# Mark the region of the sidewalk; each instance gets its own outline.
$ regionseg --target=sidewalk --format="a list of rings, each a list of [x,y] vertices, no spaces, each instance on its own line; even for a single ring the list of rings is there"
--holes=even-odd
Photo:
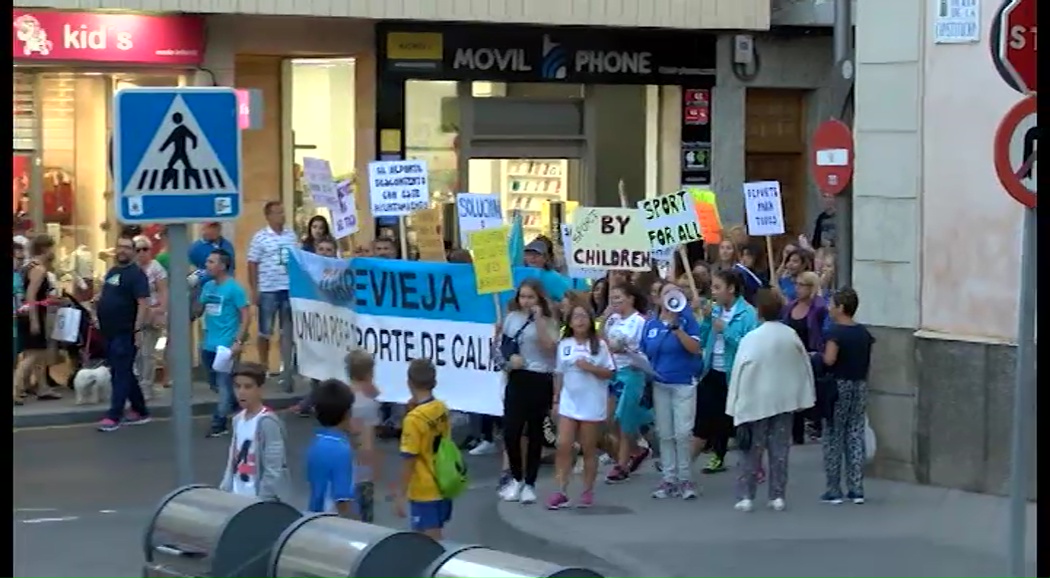
[[[654,500],[650,496],[660,477],[647,462],[628,483],[615,485],[598,484],[595,505],[592,509],[547,511],[543,502],[555,485],[548,469],[536,488],[542,502],[531,506],[501,502],[497,508],[502,519],[522,532],[583,549],[638,576],[684,577],[781,576],[901,576],[1004,576],[1008,522],[1007,499],[939,488],[868,479],[865,483],[867,505],[828,505],[818,502],[824,486],[819,445],[809,445],[792,449],[786,512],[774,512],[765,508],[767,485],[760,486],[754,513],[743,513],[733,510],[735,471],[701,476],[704,492],[697,501]],[[1035,576],[1036,506],[1030,503],[1028,525],[1029,576]],[[576,478],[569,494],[574,498],[581,489]],[[726,462],[736,463],[736,456],[731,454]]]
[[[108,407],[108,399],[105,403],[86,405],[74,405],[75,396],[73,391],[66,389],[59,391],[63,396],[62,400],[46,401],[38,401],[32,398],[24,405],[14,407],[14,428],[20,428],[59,426],[92,423],[100,419]],[[290,394],[283,392],[279,387],[275,378],[267,381],[265,398],[267,405],[276,410],[282,410],[290,407],[309,390],[309,379],[296,379],[295,392]],[[192,402],[194,416],[208,415],[212,413],[217,396],[210,389],[207,382],[193,382]],[[153,417],[159,418],[171,417],[171,388],[165,388],[160,390],[148,404]]]

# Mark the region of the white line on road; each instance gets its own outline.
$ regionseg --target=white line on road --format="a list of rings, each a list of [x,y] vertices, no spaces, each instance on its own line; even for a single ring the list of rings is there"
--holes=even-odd
[[[15,508],[15,512],[31,513],[52,512],[58,511],[58,508]]]
[[[78,520],[80,516],[62,516],[64,517],[36,518],[23,520],[19,521],[24,524],[39,524],[44,523],[65,522]]]

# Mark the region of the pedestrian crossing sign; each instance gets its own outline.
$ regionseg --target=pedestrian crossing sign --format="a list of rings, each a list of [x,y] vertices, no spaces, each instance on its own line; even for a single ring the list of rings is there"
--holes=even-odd
[[[154,223],[175,224],[236,219],[240,215],[242,203],[241,133],[238,122],[238,104],[235,89],[224,87],[183,87],[179,88],[127,88],[116,92],[114,105],[113,172],[117,216],[121,223]]]

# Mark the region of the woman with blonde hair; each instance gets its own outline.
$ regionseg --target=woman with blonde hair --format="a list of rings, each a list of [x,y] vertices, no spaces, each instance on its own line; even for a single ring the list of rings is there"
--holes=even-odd
[[[50,279],[54,261],[54,241],[49,235],[37,235],[30,243],[28,260],[16,274],[21,276],[24,293],[24,301],[17,312],[16,324],[19,344],[22,350],[22,357],[15,367],[13,379],[13,393],[14,405],[23,405],[26,392],[30,376],[36,377],[37,400],[50,400],[61,399],[60,395],[52,391],[47,380],[48,340],[46,329],[48,299],[54,287]]]
[[[144,399],[149,400],[153,397],[157,357],[156,346],[163,333],[167,320],[168,289],[167,270],[152,256],[152,241],[143,234],[133,238],[134,247],[136,252],[136,262],[146,275],[149,283],[149,312],[146,318],[147,322],[140,331],[142,341],[136,356],[135,367]]]

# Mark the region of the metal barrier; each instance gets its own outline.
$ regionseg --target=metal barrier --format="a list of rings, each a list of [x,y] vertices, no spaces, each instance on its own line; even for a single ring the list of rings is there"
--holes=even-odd
[[[427,568],[422,575],[423,578],[490,578],[496,576],[504,578],[605,578],[600,574],[588,569],[571,567],[564,567],[544,561],[527,558],[492,550],[481,546],[469,546],[450,547]]]
[[[273,545],[283,531],[303,515],[288,504],[235,495],[202,485],[190,485],[177,489],[163,498],[144,533],[144,577],[186,577],[257,578],[265,574]]]
[[[274,578],[325,577],[369,578],[396,577],[419,577],[431,563],[445,552],[445,548],[433,539],[416,532],[399,531],[346,519],[333,514],[317,514],[302,519],[286,528],[277,541],[265,575]]]

